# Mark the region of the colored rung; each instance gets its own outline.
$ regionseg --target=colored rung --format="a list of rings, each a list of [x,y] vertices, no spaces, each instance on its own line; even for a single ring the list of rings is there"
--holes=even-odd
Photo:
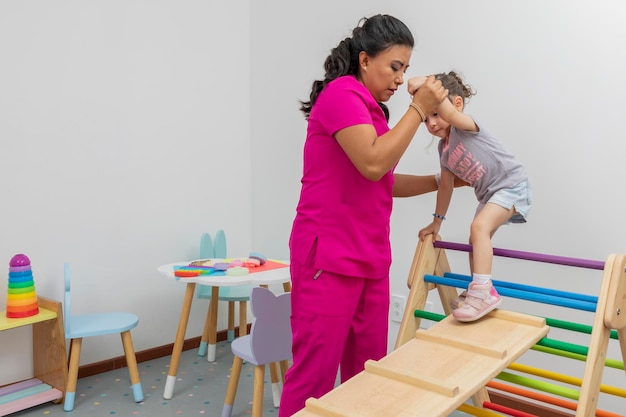
[[[503,287],[544,294],[584,301],[597,304],[598,297],[589,295],[569,292],[541,287],[526,285],[512,282],[497,280],[492,280],[494,286],[499,287]],[[444,277],[459,279],[469,282],[473,279],[471,276],[449,272],[445,272]]]
[[[545,337],[534,346],[531,349],[554,355],[566,357],[584,362],[587,358],[587,352],[590,350],[585,346],[577,345],[556,340]],[[413,316],[421,319],[433,321],[442,321],[446,316],[428,311],[420,310],[414,310]],[[624,370],[624,363],[615,359],[605,359],[605,366],[617,369]],[[550,326],[550,322],[555,320],[546,318],[546,324]],[[573,325],[578,323],[569,323]],[[575,331],[571,329],[565,329]]]
[[[41,392],[46,391],[51,389],[51,385],[41,383],[41,384],[36,385],[26,388],[4,395],[0,399],[0,404],[8,403],[15,400],[33,395]]]
[[[517,386],[507,385],[493,380],[487,383],[487,387],[517,396],[534,400],[538,402],[552,405],[566,409],[573,410],[577,410],[577,403],[551,396],[538,392],[524,389]],[[598,417],[623,417],[623,415],[619,415],[605,410],[596,409],[595,416]]]
[[[509,288],[499,287],[496,285],[495,287],[500,295],[515,298],[547,304],[576,309],[586,311],[595,312],[596,308],[596,304],[582,301],[542,294],[538,294],[533,292],[517,290]],[[463,280],[442,277],[430,275],[424,275],[424,281],[432,283],[462,288],[467,288],[467,282]]]
[[[6,403],[0,405],[0,416],[4,416],[29,408],[48,402],[57,400],[63,398],[63,393],[59,390],[55,388],[51,388],[44,391]]]
[[[492,411],[482,408],[475,407],[471,405],[467,404],[463,404],[457,408],[463,413],[472,415],[478,417],[503,417],[502,414],[496,413]]]
[[[414,316],[420,318],[438,322],[444,319],[446,315],[443,315],[426,311],[417,309],[414,312]]]
[[[0,398],[6,395],[28,388],[41,384],[43,384],[41,380],[34,378],[14,383],[0,388]]]
[[[550,318],[544,317],[548,326],[558,328],[581,333],[591,334],[592,330],[592,326]],[[438,322],[444,319],[445,315],[430,312],[417,309],[413,312],[415,317]],[[613,365],[608,365],[606,366],[614,367],[618,369],[624,369],[624,363],[617,361],[617,366]],[[616,330],[612,330],[610,338],[617,340],[618,338],[618,334]]]
[[[588,347],[580,345],[565,342],[553,339],[547,338],[542,338],[537,344],[537,345],[549,347],[582,355],[587,356],[588,352]]]
[[[498,256],[507,257],[540,262],[571,266],[591,269],[604,270],[604,262],[592,260],[567,257],[550,255],[537,253],[497,248],[493,248],[493,255]],[[442,241],[434,241],[433,246],[437,248],[456,250],[470,252],[472,251],[472,245]]]
[[[555,319],[546,318],[546,321],[549,326],[568,330],[575,331],[580,333],[591,334],[593,329],[592,326],[576,323]],[[617,340],[618,338],[618,332],[615,330],[611,330],[610,334],[610,338]]]
[[[550,347],[537,344],[530,348],[536,351],[563,357],[584,362],[586,361],[588,355],[584,355]],[[623,362],[615,359],[605,359],[605,366],[608,367],[621,370],[625,370]]]
[[[504,413],[513,417],[537,417],[537,415],[528,413],[510,408],[502,405],[493,403],[488,401],[483,401],[483,407],[487,409],[495,411]]]
[[[543,378],[568,384],[574,386],[582,387],[582,379],[580,378],[559,373],[518,363],[513,363],[509,365],[509,369],[519,372],[521,372]],[[600,384],[600,392],[624,398],[626,398],[626,389],[621,388],[604,384]]]
[[[575,400],[579,400],[579,391],[574,389],[568,388],[554,384],[536,380],[507,372],[502,372],[495,378],[526,387],[553,394],[563,397]]]

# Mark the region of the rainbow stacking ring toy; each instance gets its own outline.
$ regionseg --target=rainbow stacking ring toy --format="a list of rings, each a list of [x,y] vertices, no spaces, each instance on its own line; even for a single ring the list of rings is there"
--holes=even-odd
[[[39,313],[38,300],[36,295],[33,277],[29,258],[23,254],[17,254],[10,260],[8,286],[6,313],[6,318],[23,318],[32,316]]]

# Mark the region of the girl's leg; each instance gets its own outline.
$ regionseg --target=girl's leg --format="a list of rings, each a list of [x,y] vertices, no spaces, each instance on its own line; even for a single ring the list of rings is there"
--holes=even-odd
[[[475,217],[470,228],[470,242],[472,245],[472,273],[484,274],[491,275],[492,262],[493,258],[493,251],[491,239],[499,227],[508,221],[515,213],[515,208],[507,209],[493,203],[487,203]]]
[[[478,210],[472,223],[470,229],[470,235],[469,244],[473,246],[473,250],[468,255],[471,275],[478,274],[491,276],[491,268],[493,256],[493,251],[491,239],[497,230],[502,224],[506,223],[515,212],[514,208],[509,210],[492,203],[479,206]],[[467,295],[467,291],[463,291],[457,298],[451,301],[451,306],[453,310],[458,308],[460,304],[464,301]],[[478,271],[476,268],[475,262],[478,262]],[[484,213],[481,218],[481,213]]]
[[[465,322],[477,320],[493,310],[501,303],[501,299],[491,282],[491,273],[493,254],[491,239],[497,229],[509,219],[515,212],[514,208],[508,209],[492,203],[487,203],[476,215],[471,225],[470,242],[472,244],[471,265],[473,279],[469,286],[462,304],[453,311],[453,315],[457,320]]]

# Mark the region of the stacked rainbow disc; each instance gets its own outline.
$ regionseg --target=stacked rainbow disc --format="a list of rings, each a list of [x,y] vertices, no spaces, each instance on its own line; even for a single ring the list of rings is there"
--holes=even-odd
[[[38,302],[35,290],[34,282],[29,258],[23,254],[17,254],[10,261],[8,285],[8,293],[6,311],[6,318],[21,318],[33,316],[39,313]]]

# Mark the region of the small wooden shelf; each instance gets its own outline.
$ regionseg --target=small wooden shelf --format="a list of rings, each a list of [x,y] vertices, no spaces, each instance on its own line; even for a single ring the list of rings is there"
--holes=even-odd
[[[24,318],[6,318],[6,311],[2,311],[0,317],[0,331],[2,331],[20,327],[53,319],[57,318],[57,314],[55,311],[46,309],[42,307],[39,307],[39,314]]]
[[[59,402],[63,400],[67,376],[67,361],[61,303],[38,295],[39,314],[24,318],[6,318],[6,311],[0,312],[0,331],[8,330],[25,326],[32,326],[33,338],[33,360],[34,378],[8,385],[0,388],[0,417],[50,401]]]

